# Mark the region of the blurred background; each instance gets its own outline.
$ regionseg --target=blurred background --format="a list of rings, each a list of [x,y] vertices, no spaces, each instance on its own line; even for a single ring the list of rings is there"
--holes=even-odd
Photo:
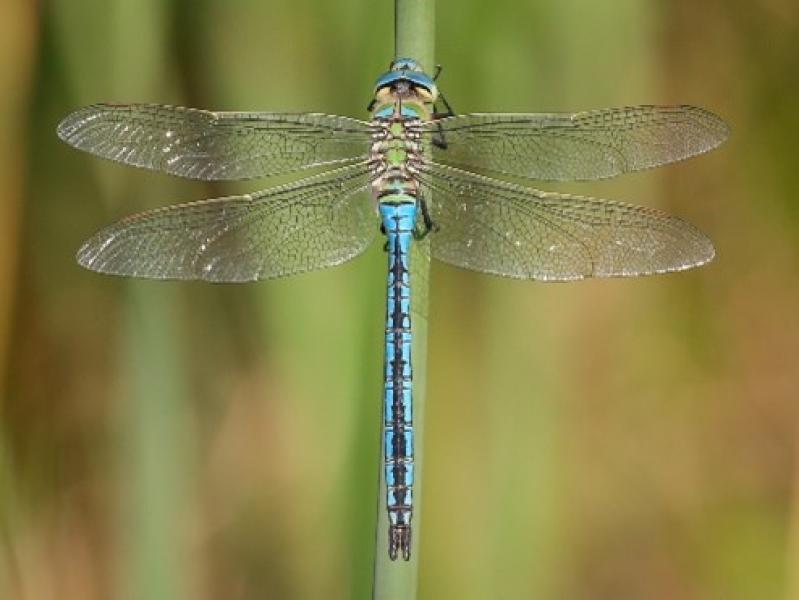
[[[114,165],[73,150],[56,140],[55,124],[73,108],[99,101],[170,103],[221,109],[330,112],[363,118],[375,79],[393,54],[393,2],[304,0],[267,2],[252,0],[6,0],[0,7],[0,597],[7,600],[369,598],[376,513],[385,257],[379,245],[346,266],[274,282],[238,286],[127,281],[85,272],[73,260],[79,243],[105,224],[148,208],[259,187],[188,182]],[[436,264],[432,270],[420,594],[423,599],[799,599],[796,400],[799,387],[799,168],[799,5],[793,0],[538,0],[438,0],[437,59],[445,68],[439,83],[457,112],[575,110],[644,103],[690,103],[714,110],[731,124],[734,136],[720,150],[685,163],[597,184],[563,185],[559,189],[658,207],[696,224],[716,242],[718,258],[706,268],[659,277],[546,285],[497,279]]]

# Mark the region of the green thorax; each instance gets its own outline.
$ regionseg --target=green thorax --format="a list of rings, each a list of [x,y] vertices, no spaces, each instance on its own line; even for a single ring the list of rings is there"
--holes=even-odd
[[[410,203],[418,192],[418,184],[413,175],[411,166],[414,162],[422,159],[423,153],[422,141],[418,129],[419,122],[429,120],[432,115],[432,105],[417,97],[408,97],[400,98],[396,93],[377,93],[372,123],[380,129],[382,134],[372,147],[372,158],[380,167],[381,174],[373,183],[373,187],[381,203]]]

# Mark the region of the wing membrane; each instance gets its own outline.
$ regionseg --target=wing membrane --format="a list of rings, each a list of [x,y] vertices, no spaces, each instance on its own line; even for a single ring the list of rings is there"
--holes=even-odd
[[[173,206],[129,217],[101,231],[83,245],[77,255],[78,262],[87,269],[112,274],[158,279],[195,279],[216,282],[240,282],[280,277],[340,264],[359,254],[370,244],[378,230],[377,217],[367,191],[366,165],[360,164],[342,168],[294,183],[253,194],[215,199]]]
[[[311,113],[300,114],[217,112],[170,106],[143,104],[120,105],[99,104],[83,108],[69,115],[58,126],[58,136],[70,145],[98,156],[126,164],[195,179],[210,180],[239,180],[289,172],[308,167],[338,163],[363,157],[367,154],[371,134],[368,123],[343,117]]]
[[[431,216],[440,229],[431,235],[431,251],[434,258],[464,268],[513,278],[559,281],[596,277],[633,276],[683,270],[706,263],[714,257],[714,249],[709,239],[687,222],[652,209],[597,199],[544,192],[494,180],[479,175],[431,163],[419,177],[431,196]]]
[[[509,175],[540,180],[596,180],[670,163],[709,151],[722,143],[729,135],[729,128],[719,117],[704,109],[688,106],[639,106],[596,110],[576,113],[526,114],[467,114],[430,122],[424,126],[428,137],[443,137],[446,149],[434,148],[434,160],[448,165],[470,169],[483,169]]]

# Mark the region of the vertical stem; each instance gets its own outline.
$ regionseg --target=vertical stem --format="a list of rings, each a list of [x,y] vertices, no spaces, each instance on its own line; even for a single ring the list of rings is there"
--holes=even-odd
[[[411,600],[417,596],[418,571],[421,530],[421,512],[424,436],[424,413],[426,389],[427,335],[427,306],[430,260],[428,243],[413,243],[411,253],[412,332],[413,411],[415,456],[414,505],[412,528],[412,545],[410,561],[391,561],[388,556],[388,535],[385,475],[381,458],[373,595],[373,600],[387,600],[394,599]],[[395,0],[395,58],[413,58],[428,72],[432,71],[434,63],[434,0]]]
[[[131,281],[126,284],[127,304],[125,318],[126,330],[120,355],[127,393],[118,404],[120,461],[124,472],[119,509],[119,571],[116,596],[119,600],[182,600],[187,594],[184,564],[183,530],[187,505],[187,448],[190,444],[186,424],[187,387],[175,316],[181,313],[176,288],[171,284]],[[116,98],[152,97],[165,79],[164,67],[170,11],[169,5],[158,0],[114,0],[109,3],[109,92]],[[120,186],[116,191],[121,202],[123,192]]]
[[[0,128],[4,135],[0,137],[0,186],[4,198],[0,205],[0,415],[5,416],[9,408],[6,394],[10,391],[6,379],[14,326],[14,301],[17,291],[19,255],[22,215],[25,198],[25,175],[28,170],[28,117],[31,110],[32,83],[36,60],[37,24],[36,7],[21,0],[16,0],[7,4],[0,26],[0,39],[4,40],[5,50],[0,56]],[[19,492],[8,436],[13,430],[13,423],[0,419],[0,521],[0,569],[0,597],[23,597],[24,583],[17,562],[15,538],[16,528],[22,521],[18,512],[22,496]]]
[[[133,281],[128,283],[127,327],[123,357],[130,388],[120,407],[123,420],[120,443],[127,485],[122,503],[120,526],[124,528],[121,546],[123,563],[118,592],[119,600],[146,598],[150,600],[179,600],[186,595],[183,565],[183,513],[186,509],[186,447],[189,442],[186,432],[185,400],[187,395],[178,341],[180,337],[175,321],[177,299],[175,286]]]
[[[24,1],[17,0],[8,3],[4,18],[0,24],[0,39],[4,39],[6,51],[0,55],[0,128],[4,133],[0,141],[0,186],[3,190],[4,201],[0,205],[0,385],[4,384],[13,328],[14,301],[24,196],[24,175],[27,170],[26,160],[27,148],[26,126],[32,88],[31,83],[36,56],[36,9]]]
[[[401,58],[405,57],[417,60],[428,73],[432,73],[434,58],[434,11],[435,5],[434,0],[396,0],[395,7],[395,58]]]
[[[181,600],[187,597],[184,534],[191,469],[186,462],[191,441],[186,416],[187,380],[179,342],[178,317],[182,315],[176,286],[165,283],[126,282],[125,287],[124,330],[120,340],[113,381],[119,397],[114,399],[113,456],[117,500],[113,520],[114,535],[109,556],[100,564],[111,567],[114,591],[108,596],[122,600]],[[101,99],[156,99],[165,92],[169,62],[167,49],[172,3],[155,0],[112,0],[99,7],[99,3],[52,2],[48,15],[56,35],[58,55],[63,58],[74,96],[69,102],[86,102]],[[95,161],[87,161],[97,168],[95,178],[110,206],[118,202],[117,213],[132,200],[147,196],[145,179],[135,175],[129,180],[121,172],[101,170]],[[167,197],[166,182],[152,182]]]

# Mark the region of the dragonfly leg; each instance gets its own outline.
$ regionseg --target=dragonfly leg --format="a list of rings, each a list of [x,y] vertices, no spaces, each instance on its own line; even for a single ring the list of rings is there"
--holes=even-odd
[[[435,118],[445,118],[455,116],[456,114],[447,100],[443,93],[439,91],[439,98],[444,105],[446,112],[437,111],[433,114]]]
[[[415,228],[413,233],[414,237],[417,241],[423,240],[429,233],[438,231],[440,228],[432,219],[426,201],[420,196],[418,200],[419,206],[420,207],[424,225],[423,229]]]
[[[455,116],[455,113],[451,106],[446,99],[443,93],[439,89],[439,99],[443,102],[446,112],[438,111],[434,104],[433,111],[433,119],[440,119]],[[443,129],[439,122],[437,129],[437,137],[432,138],[432,144],[441,149],[446,149],[448,145],[444,137]],[[443,70],[442,65],[437,64],[433,80],[436,81]]]
[[[447,150],[448,144],[445,139],[443,129],[440,123],[438,123],[436,132],[431,141],[434,146],[443,150]]]
[[[438,120],[436,133],[432,140],[433,145],[441,149],[446,149],[448,146],[440,120],[449,117],[455,116],[455,113],[443,94],[440,91],[439,98],[445,104],[446,112],[437,111],[434,105],[434,109],[433,118]]]
[[[439,90],[438,96],[443,103],[447,111],[445,112],[436,111],[434,106],[434,111],[433,118],[444,118],[448,117],[455,116],[455,113],[451,106],[446,99],[442,92]],[[442,65],[438,64],[436,67],[436,71],[432,79],[436,82],[443,69]]]

